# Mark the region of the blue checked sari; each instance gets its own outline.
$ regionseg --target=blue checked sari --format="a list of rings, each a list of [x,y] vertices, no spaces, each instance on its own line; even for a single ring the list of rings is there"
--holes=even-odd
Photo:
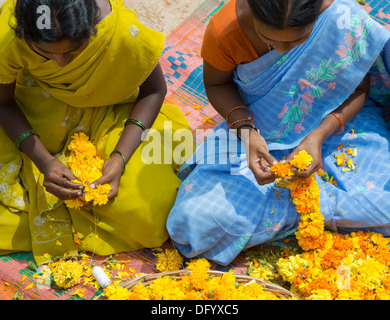
[[[390,32],[378,24],[353,0],[336,0],[317,20],[310,38],[303,44],[284,54],[273,51],[248,64],[238,65],[235,71],[235,81],[247,106],[252,109],[256,126],[266,140],[273,156],[279,160],[290,154],[306,135],[319,125],[323,118],[342,104],[355,90],[367,73],[375,66],[381,66],[376,60],[383,55],[383,49],[390,37]],[[274,183],[263,186],[258,185],[246,162],[245,149],[233,134],[227,132],[227,124],[223,121],[198,149],[191,160],[182,167],[180,175],[183,181],[167,222],[168,231],[177,248],[187,257],[204,257],[223,265],[229,264],[242,250],[258,244],[272,244],[296,232],[300,217],[293,204],[288,190],[276,187]],[[322,153],[325,171],[337,181],[337,186],[316,177],[321,191],[321,210],[325,218],[326,228],[335,232],[344,233],[360,230],[372,230],[390,237],[390,133],[384,120],[383,109],[370,98],[360,113],[346,125],[343,133],[329,138],[323,145]],[[345,173],[336,165],[335,152],[340,144],[357,147],[357,155],[354,159],[356,169]]]

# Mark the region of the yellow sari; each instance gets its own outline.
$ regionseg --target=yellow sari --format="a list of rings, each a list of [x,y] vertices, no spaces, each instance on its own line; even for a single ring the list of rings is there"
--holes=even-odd
[[[77,132],[85,132],[97,146],[99,154],[103,159],[107,159],[119,140],[125,121],[129,116],[138,94],[139,87],[157,65],[164,47],[164,35],[141,24],[134,11],[126,9],[122,0],[111,0],[111,13],[98,24],[96,36],[91,39],[88,47],[65,67],[60,69],[54,61],[45,59],[31,50],[26,43],[15,36],[9,25],[13,23],[13,1],[9,0],[0,8],[0,84],[16,82],[15,99],[48,150],[60,160],[66,161],[67,147],[73,134]],[[144,141],[131,158],[121,179],[118,196],[103,206],[97,206],[87,210],[69,209],[57,198],[46,192],[42,184],[43,176],[28,157],[19,151],[0,128],[0,254],[18,251],[32,251],[37,264],[48,262],[48,256],[68,256],[77,254],[79,250],[105,255],[148,247],[160,246],[168,237],[165,224],[167,216],[174,202],[180,182],[176,175],[178,164],[145,164],[141,157],[142,149],[148,142]],[[184,128],[189,129],[187,121],[178,107],[164,104],[153,126],[164,137],[164,121],[172,121],[172,132]],[[75,234],[82,238],[80,244],[74,241]],[[172,140],[172,150],[180,143]]]

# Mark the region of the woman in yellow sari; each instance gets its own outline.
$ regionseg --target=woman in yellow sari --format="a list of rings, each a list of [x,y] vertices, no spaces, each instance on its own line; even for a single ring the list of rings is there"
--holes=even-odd
[[[48,256],[73,256],[81,250],[103,255],[161,245],[168,237],[165,225],[167,216],[173,204],[180,182],[175,173],[180,162],[147,164],[142,158],[142,148],[147,142],[141,138],[148,127],[160,133],[162,138],[160,153],[164,154],[164,130],[189,129],[185,117],[176,106],[163,104],[166,86],[159,62],[164,46],[164,35],[148,28],[139,22],[135,12],[126,8],[122,0],[7,0],[0,10],[0,255],[17,251],[32,251],[37,264],[48,262]],[[107,205],[78,209],[67,208],[64,201],[82,197],[82,185],[71,181],[78,179],[66,165],[67,148],[73,135],[82,131],[96,144],[98,153],[105,161],[100,179],[91,182],[92,187],[101,184],[108,184],[112,187]],[[169,141],[173,151],[179,142]]]

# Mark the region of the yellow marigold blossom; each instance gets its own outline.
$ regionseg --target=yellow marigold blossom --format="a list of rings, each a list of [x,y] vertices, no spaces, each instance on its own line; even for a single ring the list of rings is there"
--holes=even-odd
[[[93,189],[90,187],[90,183],[94,182],[102,176],[102,169],[105,161],[98,155],[96,147],[82,131],[73,135],[71,141],[68,146],[68,150],[71,151],[70,155],[67,160],[67,165],[78,179],[79,180],[72,181],[83,185],[84,189],[83,197],[78,199],[66,200],[65,203],[69,208],[79,209],[91,202],[95,205],[105,205],[108,201],[108,195],[111,190],[110,184],[98,185]]]
[[[338,292],[336,300],[361,300],[361,295],[359,290],[357,289],[353,289],[349,288],[347,289],[342,289]]]
[[[263,280],[268,281],[268,280],[272,280],[275,278],[275,274],[268,268],[260,266],[254,267],[252,266],[252,262],[249,268],[250,270],[250,272],[248,272],[249,276]]]
[[[197,267],[200,267],[205,269],[208,270],[211,268],[211,264],[207,259],[203,258],[199,258],[195,259],[191,259],[190,262],[185,263],[187,264],[186,270],[187,269],[193,269]]]
[[[140,283],[135,286],[134,286],[129,295],[129,300],[151,300],[151,292],[149,289],[145,287],[143,283]]]
[[[290,162],[290,164],[298,169],[298,171],[303,171],[307,170],[313,159],[312,158],[310,154],[308,154],[305,150],[301,150]]]
[[[182,269],[183,262],[183,258],[179,252],[175,249],[165,249],[165,251],[160,253],[155,254],[157,258],[156,265],[156,269],[160,271],[161,272],[176,271]]]
[[[331,295],[330,294],[328,290],[324,289],[320,289],[316,290],[313,290],[311,294],[307,299],[308,300],[333,300]]]
[[[129,300],[130,294],[128,290],[127,289],[120,286],[116,286],[112,284],[110,284],[102,291],[104,291],[103,295],[108,299],[106,300]]]
[[[62,261],[57,263],[53,263],[49,266],[52,273],[53,278],[56,285],[61,288],[66,289],[76,285],[80,282],[83,275],[84,274],[82,265],[75,261],[70,260],[66,261]]]

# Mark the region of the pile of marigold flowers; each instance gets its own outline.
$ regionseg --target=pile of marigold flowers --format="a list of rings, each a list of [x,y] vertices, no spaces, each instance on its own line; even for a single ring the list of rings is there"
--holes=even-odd
[[[305,180],[284,181],[282,177],[294,175],[290,166],[294,166],[299,170],[306,170],[312,159],[305,151],[301,151],[290,163],[279,163],[270,169],[278,176],[277,185],[289,189],[297,210],[302,215],[296,234],[299,246],[305,251],[280,258],[276,263],[278,274],[291,285],[291,291],[300,298],[316,300],[390,300],[390,271],[389,267],[390,259],[389,245],[390,239],[384,238],[380,233],[359,231],[343,235],[324,230],[324,219],[320,211],[319,200],[319,191],[314,174]],[[252,266],[250,275],[256,275],[263,266]],[[351,150],[348,154],[354,156],[357,151]],[[342,152],[342,157],[346,154]]]
[[[70,294],[82,298],[83,298],[87,284],[97,290],[102,287],[100,285],[92,273],[93,268],[97,263],[92,264],[90,255],[85,254],[81,254],[77,257],[70,259],[63,259],[55,260],[48,254],[43,255],[48,259],[48,263],[44,265],[38,271],[38,267],[31,261],[28,268],[36,272],[33,276],[37,281],[37,284],[44,287],[62,290],[72,289],[73,287],[81,285],[82,286]],[[143,275],[142,273],[136,274],[134,269],[130,267],[126,267],[126,263],[130,261],[117,261],[111,255],[108,258],[102,261],[102,269],[111,280],[114,286],[118,286],[122,281],[134,278]]]
[[[325,249],[312,250],[280,259],[277,263],[279,273],[283,279],[291,284],[291,291],[301,298],[316,300],[390,300],[390,274],[389,265],[390,261],[389,240],[377,233],[358,231],[360,232],[343,235],[327,232],[329,238],[328,245]]]
[[[67,150],[71,151],[69,158],[67,160],[67,165],[77,178],[74,182],[82,184],[84,188],[83,191],[83,197],[77,199],[65,201],[67,207],[79,209],[91,202],[95,205],[105,205],[108,201],[108,195],[111,190],[111,186],[108,184],[98,185],[91,189],[90,184],[100,178],[102,174],[101,170],[105,161],[98,155],[96,146],[90,141],[88,136],[85,133],[81,132],[73,135]]]
[[[259,283],[253,281],[243,284],[237,282],[234,273],[226,272],[219,276],[215,276],[211,277],[207,271],[210,267],[210,263],[204,258],[192,259],[188,264],[187,268],[193,271],[176,280],[169,276],[161,276],[148,285],[140,283],[135,286],[131,290],[121,287],[110,285],[104,290],[104,294],[108,300],[279,300],[284,299],[272,293],[265,291]]]

